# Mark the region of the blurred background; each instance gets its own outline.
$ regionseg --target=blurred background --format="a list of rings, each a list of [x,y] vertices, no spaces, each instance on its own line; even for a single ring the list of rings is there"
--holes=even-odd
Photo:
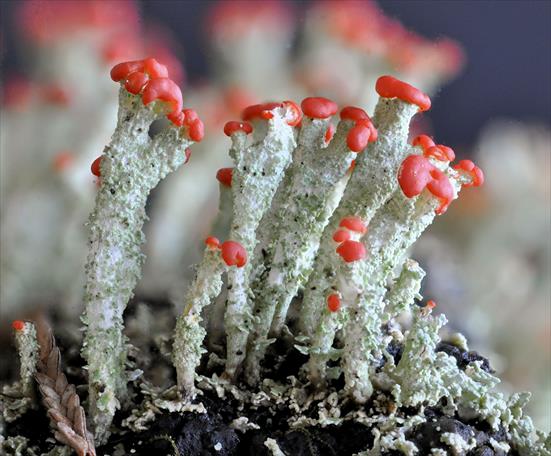
[[[101,152],[115,125],[118,87],[109,78],[109,68],[119,61],[153,56],[169,66],[170,76],[182,85],[185,105],[194,108],[206,123],[206,138],[194,151],[190,164],[165,181],[152,196],[146,248],[148,259],[139,292],[140,296],[169,298],[175,280],[189,279],[192,264],[198,259],[199,243],[208,231],[217,207],[216,169],[229,165],[228,140],[222,133],[223,122],[238,117],[243,106],[272,99],[300,99],[309,95],[322,95],[372,111],[377,99],[373,84],[379,75],[391,73],[431,93],[433,109],[415,120],[412,135],[426,133],[454,149],[459,159],[472,158],[487,174],[484,188],[467,191],[420,241],[413,255],[428,271],[423,295],[436,300],[453,328],[467,334],[472,348],[484,352],[504,379],[503,389],[534,391],[531,411],[540,429],[551,430],[551,132],[551,2],[547,1],[310,1],[85,1],[46,1],[0,1],[0,39],[2,96],[0,118],[0,293],[2,348],[9,335],[9,322],[43,307],[52,309],[68,324],[78,324],[86,243],[85,221],[93,203],[95,184],[89,165]],[[10,374],[3,348],[0,379]]]

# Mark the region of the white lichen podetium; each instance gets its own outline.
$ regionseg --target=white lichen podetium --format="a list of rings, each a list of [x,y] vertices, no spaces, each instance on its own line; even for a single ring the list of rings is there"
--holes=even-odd
[[[316,329],[320,311],[319,302],[322,302],[327,294],[327,279],[335,275],[338,262],[330,252],[333,248],[332,237],[343,217],[358,216],[365,224],[369,224],[371,219],[379,208],[389,197],[397,186],[396,175],[400,164],[407,154],[407,140],[411,118],[419,111],[427,110],[430,106],[430,99],[418,90],[389,76],[384,76],[377,81],[376,89],[381,97],[375,109],[373,121],[378,133],[377,140],[362,154],[356,159],[356,166],[338,206],[332,216],[323,233],[316,259],[304,291],[304,298],[301,310],[300,324],[303,335],[311,337]],[[350,112],[349,116],[356,116],[355,112]]]
[[[125,371],[126,352],[123,331],[123,313],[140,276],[144,257],[141,249],[144,239],[142,228],[146,219],[145,206],[150,191],[168,174],[186,162],[189,157],[188,147],[203,137],[203,125],[193,110],[183,110],[182,94],[177,85],[169,78],[167,69],[152,58],[140,61],[126,62],[115,66],[111,72],[112,79],[121,84],[117,125],[109,145],[105,147],[103,154],[92,165],[92,171],[98,178],[99,186],[95,207],[89,218],[90,248],[86,264],[86,279],[84,299],[86,308],[83,321],[87,325],[83,353],[88,365],[90,413],[97,442],[103,442],[107,437],[110,424],[120,399],[125,397],[127,378]],[[171,123],[151,139],[149,133],[151,123],[166,115]]]
[[[16,320],[11,324],[14,331],[15,344],[19,357],[19,380],[11,384],[3,386],[0,397],[0,426],[2,421],[11,422],[23,415],[28,409],[37,403],[34,391],[34,376],[36,372],[39,353],[39,348],[35,326],[31,323],[20,320]]]
[[[242,117],[245,122],[251,121],[254,127],[252,144],[247,145],[245,133],[250,132],[250,123],[232,122],[226,125],[225,131],[232,139],[232,146],[229,153],[234,162],[231,184],[233,199],[233,215],[229,237],[243,246],[251,259],[257,243],[256,231],[261,220],[268,209],[287,168],[296,145],[294,127],[300,123],[302,116],[300,109],[294,102],[286,101],[282,103],[272,103],[250,106],[244,110]],[[249,284],[249,276],[251,272],[251,261],[242,268],[230,268],[227,279],[228,285],[227,304],[224,322],[227,336],[225,376],[232,379],[236,378],[244,358],[251,321],[251,298]]]
[[[426,274],[416,261],[410,259],[406,259],[403,264],[400,274],[396,279],[387,292],[384,299],[384,305],[385,313],[383,317],[383,322],[387,322],[396,317],[409,310],[412,303],[417,299],[421,299],[420,291],[422,281]]]
[[[335,135],[331,141],[332,129],[329,118],[337,112],[338,106],[330,100],[319,97],[304,99],[301,105],[304,116],[298,139],[298,146],[293,154],[293,160],[286,172],[285,180],[278,190],[271,208],[262,221],[260,232],[269,232],[269,236],[262,236],[256,252],[253,270],[252,291],[255,297],[254,320],[246,362],[246,376],[249,383],[256,383],[259,378],[259,364],[270,341],[267,338],[271,327],[273,336],[280,335],[291,301],[306,280],[319,245],[319,239],[333,210],[331,198],[336,186],[346,175],[356,154],[364,150],[368,142],[376,140],[376,132],[367,114],[358,108],[348,107],[342,110],[341,119]],[[346,114],[351,111],[358,113],[361,120],[352,119]]]
[[[243,268],[247,261],[247,255],[245,249],[235,241],[225,241],[222,245],[216,237],[208,237],[205,242],[206,246],[202,261],[198,267],[195,278],[188,290],[184,302],[184,308],[182,314],[178,317],[174,335],[173,356],[173,363],[176,369],[178,387],[188,400],[193,398],[195,391],[195,372],[200,363],[202,354],[206,352],[202,345],[206,335],[206,331],[202,324],[201,312],[207,306],[219,295],[223,285],[222,274],[229,267]]]
[[[32,400],[34,399],[34,376],[36,372],[39,348],[37,340],[36,330],[33,323],[16,320],[11,324],[14,330],[16,347],[19,355],[20,367],[20,373],[19,388],[22,395]]]
[[[336,274],[330,282],[329,293],[326,299],[327,306],[321,312],[318,326],[311,339],[309,352],[310,356],[307,366],[308,378],[311,383],[319,389],[326,387],[326,381],[331,377],[327,375],[327,362],[331,359],[338,359],[340,352],[333,348],[334,337],[337,332],[350,317],[349,313],[354,307],[359,294],[363,290],[351,278],[358,277],[360,270],[361,262],[365,257],[367,252],[364,246],[359,240],[367,231],[365,224],[359,218],[349,217],[342,220],[339,227],[332,237],[336,250],[330,254],[341,260]]]
[[[465,162],[460,162],[458,171],[448,168],[449,163],[454,157],[453,150],[443,145],[436,146],[429,137],[422,135],[414,140],[414,147],[406,149],[405,158],[394,175],[398,187],[376,212],[361,243],[349,239],[346,231],[339,230],[334,233],[333,240],[340,243],[337,251],[344,260],[337,269],[337,278],[346,277],[339,280],[349,296],[345,310],[348,316],[337,319],[325,313],[320,322],[311,346],[312,357],[309,363],[309,378],[315,384],[323,384],[324,363],[332,349],[334,333],[327,333],[328,318],[337,321],[345,321],[343,328],[344,347],[342,353],[342,365],[345,376],[346,390],[358,402],[365,402],[372,394],[371,375],[375,360],[381,357],[384,351],[382,324],[401,310],[407,308],[419,290],[421,280],[424,274],[419,267],[407,262],[393,290],[387,293],[386,285],[392,277],[393,271],[400,265],[407,251],[437,215],[444,212],[463,185],[481,184],[482,174],[474,165],[465,170]],[[342,219],[340,226],[365,233],[362,217],[352,216]],[[347,266],[348,262],[356,262],[353,267]],[[343,290],[336,289],[342,294]]]

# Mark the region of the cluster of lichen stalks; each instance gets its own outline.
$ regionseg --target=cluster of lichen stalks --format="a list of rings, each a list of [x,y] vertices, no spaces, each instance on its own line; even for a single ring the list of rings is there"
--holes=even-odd
[[[437,146],[427,137],[416,146],[407,145],[409,123],[414,114],[431,106],[427,95],[387,75],[376,83],[381,99],[372,122],[362,108],[342,108],[334,137],[331,117],[339,111],[335,103],[322,97],[305,99],[301,108],[291,101],[251,106],[243,112],[242,122],[228,122],[224,132],[233,139],[230,154],[236,167],[227,171],[221,191],[232,193],[230,198],[222,196],[221,213],[232,212],[228,240],[222,243],[212,237],[207,240],[203,259],[185,297],[174,335],[173,358],[180,390],[186,398],[193,398],[195,373],[200,363],[205,335],[201,314],[222,292],[224,272],[227,276],[227,299],[224,323],[227,336],[225,377],[235,381],[241,373],[251,386],[260,381],[260,363],[272,336],[280,336],[292,298],[304,287],[299,322],[302,339],[311,355],[308,370],[311,381],[322,386],[336,331],[342,328],[345,347],[340,357],[348,392],[361,403],[369,398],[372,389],[368,373],[373,353],[378,349],[383,313],[372,309],[384,306],[386,283],[412,243],[438,212],[442,212],[462,186],[480,182],[482,173],[469,162],[461,162],[456,169],[447,168],[454,152],[443,146]],[[112,141],[92,167],[101,182],[95,209],[90,219],[91,247],[87,265],[85,356],[88,362],[91,413],[97,437],[106,433],[120,397],[125,395],[123,312],[139,277],[143,256],[140,250],[147,195],[162,177],[185,161],[185,149],[203,135],[195,112],[182,109],[181,94],[163,67],[152,59],[117,65],[110,75],[121,84],[119,122]],[[150,123],[166,113],[172,124],[151,140],[148,136]],[[416,268],[409,268],[418,281],[421,275]]]
[[[209,236],[194,280],[185,293],[174,333],[173,360],[183,401],[194,399],[196,370],[200,363],[206,334],[201,317],[222,291],[226,273],[227,291],[224,322],[226,337],[225,379],[235,382],[242,378],[253,387],[262,379],[260,363],[273,339],[289,332],[285,327],[291,302],[302,289],[296,320],[295,347],[310,355],[304,377],[321,390],[329,379],[344,373],[346,394],[361,404],[372,396],[376,361],[387,355],[385,349],[392,337],[381,328],[410,307],[418,295],[424,272],[406,253],[436,215],[443,213],[462,187],[483,184],[483,173],[467,159],[452,167],[453,151],[422,134],[408,145],[409,122],[416,113],[430,108],[430,98],[413,87],[388,75],[378,79],[376,89],[380,97],[372,121],[362,109],[348,106],[340,110],[340,120],[335,129],[330,119],[339,111],[335,103],[325,98],[306,98],[300,106],[290,101],[257,105],[245,109],[241,121],[228,122],[223,130],[232,140],[230,152],[235,168],[220,170],[220,220],[231,220],[225,243]],[[181,91],[169,78],[165,68],[153,59],[117,64],[110,76],[121,83],[118,123],[111,142],[91,167],[100,182],[95,209],[90,217],[90,251],[86,265],[85,312],[86,334],[83,354],[88,363],[90,416],[97,441],[105,442],[114,413],[126,392],[127,378],[123,313],[139,277],[144,258],[141,250],[147,196],[160,180],[189,159],[189,146],[203,138],[203,125],[193,110],[183,109]],[[500,423],[507,408],[516,407],[525,397],[509,402],[484,397],[497,380],[475,364],[470,374],[459,370],[446,355],[435,353],[439,329],[446,320],[430,316],[430,306],[414,313],[414,324],[405,339],[402,359],[395,367],[390,360],[384,373],[398,405],[436,404],[444,395],[467,405],[482,417]],[[166,115],[170,123],[152,139],[148,134],[152,122]],[[328,368],[328,360],[340,360],[339,368]],[[337,336],[342,349],[333,347]]]

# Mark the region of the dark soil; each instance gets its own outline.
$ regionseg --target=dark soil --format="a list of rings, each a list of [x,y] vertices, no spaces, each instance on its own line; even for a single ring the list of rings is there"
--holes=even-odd
[[[439,343],[436,349],[437,352],[443,352],[450,356],[454,357],[456,360],[459,368],[464,369],[471,363],[477,361],[482,361],[481,368],[483,370],[490,373],[494,373],[495,372],[490,366],[488,359],[480,355],[475,351],[467,351],[452,344],[444,341]]]
[[[357,422],[347,421],[338,426],[292,428],[288,425],[293,412],[286,407],[254,408],[247,406],[238,412],[239,403],[229,396],[223,400],[210,391],[205,391],[200,400],[208,411],[204,414],[186,413],[161,414],[146,432],[137,433],[126,430],[114,433],[107,444],[97,449],[98,455],[112,455],[117,445],[123,444],[126,454],[138,456],[165,455],[184,456],[268,456],[272,454],[264,444],[267,438],[275,439],[282,450],[289,456],[349,456],[372,447],[374,439],[370,428]],[[476,437],[477,446],[467,456],[502,456],[504,452],[496,452],[489,443],[491,438],[500,441],[508,440],[505,432],[494,432],[487,423],[462,421],[459,417],[444,416],[439,408],[425,410],[428,421],[419,425],[408,433],[407,438],[415,443],[422,454],[429,454],[432,448],[447,449],[446,445],[440,442],[441,435],[446,432],[454,432],[468,439]],[[263,364],[266,371],[263,377],[284,383],[289,375],[298,376],[298,370],[308,358],[279,339],[272,346]],[[7,427],[7,435],[23,435],[39,446],[44,453],[52,448],[51,433],[45,411],[41,409],[30,411],[18,420]],[[471,362],[481,360],[483,369],[491,371],[488,360],[474,352],[468,352],[443,341],[436,349],[456,358],[459,368],[464,368]],[[81,368],[83,362],[77,349],[62,349],[65,366],[71,381],[82,386],[86,381]],[[244,416],[261,427],[243,432],[229,427],[232,420]],[[393,342],[386,350],[398,362],[402,354],[402,346]],[[117,428],[130,410],[121,410],[115,418]],[[317,417],[318,407],[314,404],[304,414],[310,417]],[[350,402],[340,407],[343,415],[357,407]],[[62,347],[75,343],[58,336],[58,344]],[[420,413],[418,408],[402,410],[406,416]],[[333,382],[332,386],[340,388],[343,382],[342,378]],[[369,402],[363,407],[367,413],[374,405]],[[83,401],[86,397],[85,388],[79,388]],[[388,452],[389,456],[402,454],[398,452]],[[139,393],[134,400],[142,399]]]

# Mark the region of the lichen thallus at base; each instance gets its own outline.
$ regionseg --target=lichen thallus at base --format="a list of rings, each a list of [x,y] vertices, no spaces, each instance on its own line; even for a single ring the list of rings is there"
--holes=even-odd
[[[391,393],[396,407],[438,404],[444,397],[457,414],[486,421],[495,429],[504,428],[519,451],[544,450],[543,439],[522,411],[529,396],[520,393],[507,398],[493,389],[499,380],[475,361],[461,371],[454,358],[436,350],[445,316],[432,316],[433,302],[423,308],[415,306],[424,272],[406,253],[436,216],[442,214],[463,187],[483,185],[483,172],[468,159],[450,167],[454,151],[423,134],[407,145],[410,119],[418,112],[430,109],[430,99],[417,89],[388,75],[377,80],[376,89],[380,97],[372,120],[362,109],[349,106],[342,109],[336,130],[330,120],[339,110],[333,101],[318,96],[305,99],[300,106],[291,101],[250,106],[244,110],[241,121],[229,121],[223,130],[233,141],[229,152],[235,167],[217,172],[222,195],[216,233],[224,242],[209,236],[195,277],[184,296],[174,334],[173,359],[182,401],[191,401],[196,395],[195,376],[201,360],[206,333],[200,317],[222,292],[224,272],[227,276],[227,301],[224,321],[227,338],[224,382],[237,382],[242,377],[253,387],[262,381],[261,361],[274,337],[293,337],[296,348],[310,357],[302,371],[303,379],[320,392],[328,382],[344,373],[345,385],[342,395],[364,404],[377,388]],[[183,109],[181,92],[169,78],[165,67],[152,59],[118,64],[110,75],[121,84],[118,124],[110,144],[91,167],[100,184],[95,208],[90,217],[90,251],[86,265],[85,312],[86,334],[83,352],[89,369],[89,412],[97,443],[105,442],[115,410],[124,398],[127,383],[122,314],[137,282],[144,258],[141,252],[146,197],[162,178],[189,159],[189,146],[203,137],[203,126],[194,111]],[[413,446],[404,435],[415,423],[389,420],[391,432],[377,436],[374,445],[383,452]],[[302,289],[303,293],[296,320],[297,333],[293,335],[286,326],[291,301]],[[394,319],[405,310],[413,313],[412,327],[403,335]],[[166,114],[171,123],[151,139],[148,133],[151,122]],[[403,354],[397,364],[387,349],[391,341],[403,344]]]

